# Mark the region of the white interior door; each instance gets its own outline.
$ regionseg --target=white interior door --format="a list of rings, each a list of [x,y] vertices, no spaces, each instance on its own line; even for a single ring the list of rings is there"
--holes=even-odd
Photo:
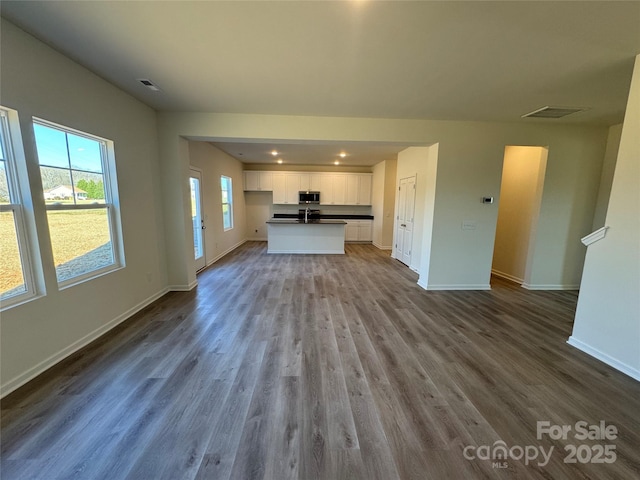
[[[416,176],[400,179],[398,190],[398,212],[396,222],[396,241],[395,245],[396,251],[396,259],[409,266],[411,263],[415,203],[415,192]]]
[[[206,265],[204,238],[204,231],[205,227],[202,212],[202,190],[201,192],[202,181],[201,172],[196,170],[190,169],[190,190],[192,225],[193,231],[195,267],[196,271],[203,269]]]

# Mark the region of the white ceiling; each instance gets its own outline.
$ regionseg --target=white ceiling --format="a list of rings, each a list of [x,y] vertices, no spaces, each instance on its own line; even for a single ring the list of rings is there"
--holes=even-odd
[[[308,143],[297,142],[293,143],[279,142],[275,143],[233,142],[211,142],[217,147],[244,163],[251,164],[276,164],[278,159],[282,160],[283,165],[332,165],[337,160],[341,166],[372,166],[382,161],[396,159],[397,153],[412,145],[403,144],[367,143],[340,142]],[[278,151],[278,156],[272,155],[272,151]],[[340,157],[339,153],[345,153],[346,157]]]
[[[159,111],[197,111],[299,115],[516,122],[544,122],[610,125],[623,121],[634,58],[640,51],[640,2],[442,1],[91,1],[1,1],[1,15]],[[521,115],[546,105],[589,108],[560,120],[520,119]],[[140,85],[139,78],[149,78],[162,89],[155,93]],[[333,150],[347,147],[333,144]]]

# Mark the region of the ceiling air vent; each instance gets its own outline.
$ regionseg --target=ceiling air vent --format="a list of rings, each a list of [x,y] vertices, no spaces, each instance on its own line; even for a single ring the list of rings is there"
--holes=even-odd
[[[546,106],[539,109],[533,111],[522,116],[522,118],[547,118],[556,119],[564,117],[574,113],[586,110],[586,108],[566,107],[556,107]]]
[[[158,92],[156,91],[160,91],[160,88],[151,81],[147,79],[138,79],[139,82],[149,89]]]

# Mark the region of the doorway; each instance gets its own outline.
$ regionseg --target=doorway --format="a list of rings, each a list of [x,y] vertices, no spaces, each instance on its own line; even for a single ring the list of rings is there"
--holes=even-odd
[[[533,146],[507,146],[505,149],[496,232],[492,264],[492,274],[526,286],[531,280],[536,235],[544,182],[548,152],[547,147]]]
[[[398,190],[398,199],[397,204],[398,206],[396,222],[395,240],[395,258],[410,267],[411,263],[415,204],[416,190],[415,192],[416,176],[399,179]]]
[[[190,191],[191,211],[193,234],[195,267],[196,273],[206,267],[206,263],[204,239],[203,231],[206,227],[204,223],[202,212],[202,172],[192,167],[190,169]]]

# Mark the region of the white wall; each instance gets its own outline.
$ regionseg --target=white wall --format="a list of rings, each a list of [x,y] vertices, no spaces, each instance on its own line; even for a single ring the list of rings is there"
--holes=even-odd
[[[426,165],[424,166],[426,175],[426,179],[424,203],[424,213],[421,218],[422,224],[422,239],[420,247],[421,253],[418,284],[425,289],[434,288],[429,286],[429,277],[431,265],[432,246],[435,210],[436,206],[435,203],[437,183],[437,174],[439,145],[437,144],[428,148]]]
[[[639,187],[640,173],[640,76],[640,55],[637,55],[618,154],[605,223],[609,227],[606,237],[588,247],[573,331],[569,343],[635,378],[640,381],[640,191]]]
[[[46,286],[45,296],[2,312],[0,323],[1,376],[3,396],[126,318],[165,292],[167,282],[161,201],[156,116],[154,111],[6,21],[2,20],[0,66],[2,90],[1,104],[19,111],[30,181],[34,192],[42,192],[30,117],[35,116],[109,139],[114,141],[126,264],[124,268],[84,283],[58,291],[50,243],[48,239],[46,213],[42,193],[34,201],[34,215],[41,247]]]
[[[497,214],[497,204],[482,204],[482,196],[498,196],[505,145],[546,145],[549,151],[543,193],[531,267],[529,289],[574,289],[579,284],[584,254],[578,240],[590,231],[606,139],[606,129],[585,129],[560,125],[548,130],[540,125],[503,126],[501,131],[483,123],[476,128],[459,128],[455,139],[447,136],[445,141],[440,143],[432,260],[430,272],[430,283],[433,287],[458,285],[462,289],[488,285],[489,281]],[[476,230],[462,230],[461,225],[466,219],[477,223]]]
[[[384,206],[382,212],[381,242],[377,247],[387,250],[392,250],[394,230],[394,218],[396,191],[397,159],[385,161],[385,176],[383,188],[384,188]]]
[[[380,248],[383,244],[383,233],[385,194],[386,161],[382,161],[374,165],[372,181],[372,214],[374,217],[372,228],[372,243]]]
[[[530,288],[575,288],[579,284],[585,252],[579,241],[591,228],[608,131],[606,127],[587,127],[518,119],[512,123],[466,122],[445,121],[283,116],[275,115],[200,113],[158,113],[163,179],[174,184],[179,175],[188,176],[188,159],[178,147],[181,136],[199,140],[312,141],[368,141],[430,145],[439,143],[436,193],[428,284],[433,288],[481,288],[489,284],[498,205],[484,205],[481,200],[483,196],[498,196],[505,145],[546,146],[549,151],[543,196],[532,264]],[[190,221],[186,209],[175,207],[188,202],[188,191],[164,190],[167,246],[171,258],[168,265],[170,284],[189,284],[195,277],[189,278],[190,244],[183,240]],[[475,231],[461,230],[463,220],[474,220],[478,225]]]
[[[257,241],[267,241],[267,229],[266,221],[270,219],[273,215],[273,208],[272,201],[273,199],[272,192],[257,192],[249,191],[244,193],[246,209],[246,223],[247,239]]]
[[[524,283],[529,250],[531,239],[538,217],[547,156],[546,149],[539,147],[506,146],[499,201],[497,226],[492,265],[492,273],[520,283]]]
[[[372,236],[372,243],[378,248],[385,250],[393,250],[394,221],[395,217],[396,183],[397,159],[389,159],[374,165],[372,187],[372,213],[374,217]]]
[[[619,147],[621,139],[623,124],[618,124],[609,128],[607,143],[602,169],[601,177],[596,206],[592,228],[594,231],[604,226],[613,179]]]
[[[247,237],[246,231],[247,223],[243,185],[243,168],[242,163],[209,143],[205,142],[188,141],[190,165],[194,166],[202,171],[203,213],[205,225],[205,257],[207,265],[211,265],[215,261],[244,242]],[[232,179],[233,206],[233,228],[224,232],[223,222],[220,178],[222,174]]]
[[[416,176],[415,188],[416,186],[413,232],[411,251],[411,260],[408,266],[415,271],[419,271],[421,265],[423,233],[425,229],[424,218],[427,205],[428,188],[434,179],[428,180],[428,171],[429,147],[410,147],[398,153],[395,187],[396,201],[397,204],[397,187],[401,179]],[[392,250],[392,255],[396,259],[395,238],[394,236],[394,246]]]

